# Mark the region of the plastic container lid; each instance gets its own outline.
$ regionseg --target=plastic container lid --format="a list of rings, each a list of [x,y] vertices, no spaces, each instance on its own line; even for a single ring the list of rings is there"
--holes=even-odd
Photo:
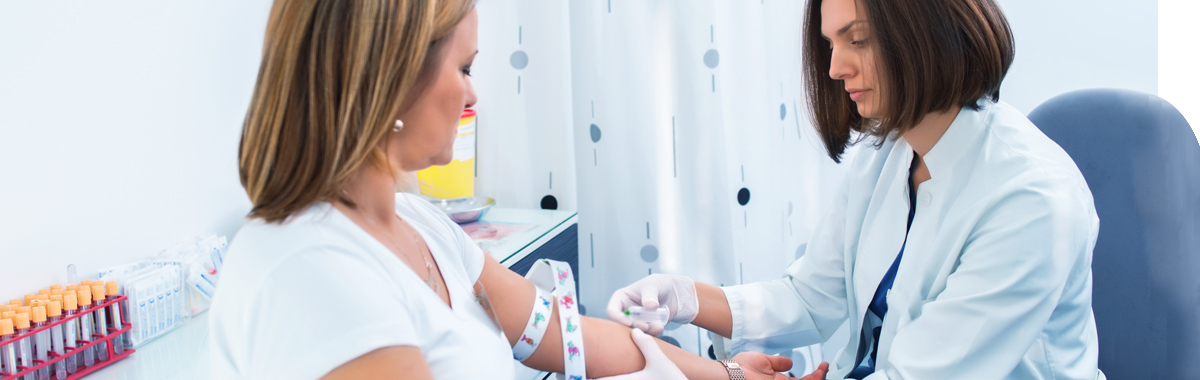
[[[23,300],[18,298],[16,299],[10,299],[9,304],[11,306],[22,306],[23,304]]]
[[[10,311],[10,307],[7,305],[0,305],[0,314],[1,314],[6,311]]]
[[[52,290],[60,290],[62,289],[62,285],[60,284],[53,284],[55,285],[51,285],[50,288]]]
[[[61,315],[61,301],[51,300],[53,301],[48,302],[46,308],[46,312],[48,317],[56,317]]]
[[[92,281],[93,280],[88,280],[84,279],[86,280],[81,280],[79,283],[80,286],[90,286]]]
[[[46,289],[39,289],[38,291],[38,295],[46,295],[50,294],[50,289],[48,288]]]
[[[59,295],[52,295],[50,296],[50,300],[51,302],[56,301],[60,303],[60,305],[63,301],[63,295],[61,294],[57,294]]]
[[[23,305],[28,305],[30,300],[35,299],[37,295],[38,294],[26,294],[24,297],[24,301]]]
[[[64,291],[63,289],[52,289],[50,293],[52,295],[50,296],[57,295],[61,295],[65,292]]]
[[[77,296],[74,294],[65,294],[63,297],[63,309],[70,311],[77,310],[78,307],[77,302]]]
[[[92,301],[92,295],[90,289],[81,286],[77,292],[78,301],[80,305],[89,305]]]
[[[10,335],[14,334],[14,329],[13,320],[6,318],[2,318],[4,319],[0,319],[0,335]]]
[[[91,293],[93,297],[93,302],[101,301],[105,298],[106,294],[106,290],[104,284],[100,283],[94,283],[91,287]]]
[[[476,111],[473,109],[464,109],[462,114],[460,118],[464,118],[476,116]]]
[[[105,283],[106,289],[106,295],[113,296],[118,295],[118,283],[114,280],[110,280]]]
[[[10,318],[16,315],[16,311],[7,311],[5,312],[0,313],[0,318]]]
[[[20,313],[30,314],[31,312],[31,307],[29,306],[24,306],[17,308],[17,310],[18,315]]]
[[[31,318],[32,322],[37,323],[45,322],[47,318],[47,314],[46,310],[44,306],[36,306],[32,308],[32,314]]]
[[[14,327],[18,329],[28,329],[30,326],[30,315],[27,313],[17,313],[14,317],[13,322],[14,320]]]
[[[67,291],[75,291],[78,289],[78,285],[73,285],[67,285],[63,288]]]

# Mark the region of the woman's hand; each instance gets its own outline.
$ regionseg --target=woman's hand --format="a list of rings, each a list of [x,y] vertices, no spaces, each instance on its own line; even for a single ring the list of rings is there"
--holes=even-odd
[[[691,323],[697,316],[699,309],[696,286],[693,280],[685,276],[661,274],[653,274],[615,292],[611,297],[606,310],[609,320],[644,331],[656,336],[662,333],[664,325],[659,323],[636,323],[623,313],[632,306],[640,306],[650,310],[664,306],[668,308],[671,322],[683,324]]]
[[[786,357],[768,355],[756,352],[743,352],[734,356],[733,360],[737,362],[742,368],[745,374],[746,379],[766,379],[777,380],[792,379],[782,371],[786,371],[792,367],[792,360]],[[824,380],[828,369],[828,363],[822,363],[814,372],[799,379],[800,380]]]

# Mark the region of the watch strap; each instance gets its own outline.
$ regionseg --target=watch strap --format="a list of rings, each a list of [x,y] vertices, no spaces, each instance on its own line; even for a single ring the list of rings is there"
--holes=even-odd
[[[743,370],[740,365],[740,364],[733,360],[718,360],[726,369],[729,375],[730,380],[746,380]]]

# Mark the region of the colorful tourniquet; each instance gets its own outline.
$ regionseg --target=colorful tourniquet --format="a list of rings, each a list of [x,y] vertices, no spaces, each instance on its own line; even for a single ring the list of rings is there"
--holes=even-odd
[[[586,378],[586,368],[584,356],[583,335],[581,329],[581,321],[578,309],[573,272],[568,264],[564,262],[543,259],[535,263],[526,276],[538,289],[552,289],[551,293],[556,297],[560,326],[562,330],[562,336],[564,359],[564,370],[565,378],[571,380],[582,380]]]
[[[533,307],[529,319],[521,337],[513,347],[514,359],[523,362],[531,356],[541,342],[549,324],[549,319],[552,314],[551,304],[554,300],[547,291],[541,288],[535,286],[536,292]]]

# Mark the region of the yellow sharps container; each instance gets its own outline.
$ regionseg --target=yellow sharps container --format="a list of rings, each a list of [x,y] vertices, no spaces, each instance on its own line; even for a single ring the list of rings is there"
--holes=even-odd
[[[420,185],[420,193],[433,198],[447,199],[469,197],[474,196],[475,161],[476,145],[476,112],[472,109],[464,109],[459,123],[457,136],[454,143],[452,160],[448,165],[431,167],[417,172]]]

